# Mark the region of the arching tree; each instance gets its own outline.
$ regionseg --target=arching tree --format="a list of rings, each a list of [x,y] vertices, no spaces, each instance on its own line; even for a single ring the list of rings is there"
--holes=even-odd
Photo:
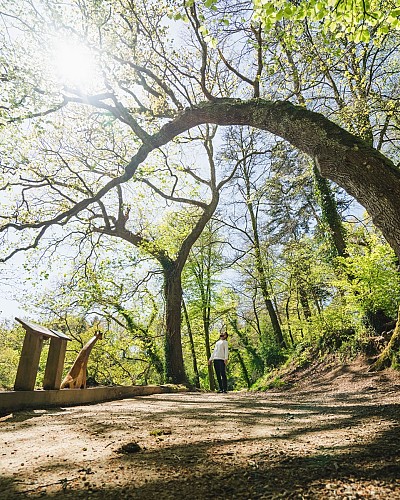
[[[16,252],[44,244],[47,235],[60,239],[60,233],[89,219],[117,187],[133,179],[139,168],[154,161],[154,152],[161,150],[168,156],[167,146],[189,130],[204,124],[250,126],[280,137],[311,157],[321,175],[341,186],[364,206],[400,259],[400,171],[391,158],[397,157],[388,149],[378,150],[354,128],[347,130],[330,119],[329,107],[321,105],[322,114],[305,107],[314,99],[318,101],[318,88],[307,96],[303,106],[269,98],[279,90],[270,83],[268,44],[263,40],[261,27],[251,22],[251,10],[246,9],[244,38],[240,40],[236,31],[231,39],[220,27],[221,16],[192,1],[180,4],[145,1],[100,2],[93,0],[67,3],[56,0],[42,0],[36,9],[30,1],[20,0],[2,9],[4,23],[14,35],[11,39],[2,38],[4,71],[1,110],[3,129],[1,149],[1,189],[9,194],[9,201],[3,201],[1,233],[4,246],[2,261],[11,258]],[[97,65],[96,76],[84,82],[75,78],[73,69],[59,81],[54,66],[54,42],[61,39],[86,48]],[[173,278],[180,272],[185,258],[171,263],[162,252],[157,255],[179,297],[181,292],[179,282]],[[73,153],[76,148],[85,150],[85,161],[79,164],[64,163],[65,153]],[[181,51],[168,26],[173,17],[181,33],[187,50]],[[119,231],[128,237],[121,219],[121,210],[103,231]],[[381,130],[385,138],[389,125],[397,122],[393,109],[385,115]],[[176,372],[180,381],[184,377],[178,340]],[[197,236],[207,222],[203,220],[196,226]],[[181,313],[174,309],[170,316],[176,322]],[[77,178],[85,189],[74,189]],[[181,255],[188,255],[185,243]],[[291,99],[290,95],[284,92],[283,99]],[[7,56],[14,64],[4,63]],[[231,55],[225,51],[233,46]]]

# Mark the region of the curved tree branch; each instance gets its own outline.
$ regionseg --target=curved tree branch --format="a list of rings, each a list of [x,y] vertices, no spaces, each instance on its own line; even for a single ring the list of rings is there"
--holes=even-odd
[[[375,225],[379,228],[400,258],[400,205],[398,201],[400,194],[400,171],[392,161],[358,137],[348,132],[322,115],[284,101],[269,101],[261,99],[253,99],[246,101],[226,98],[200,104],[195,107],[186,109],[165,125],[142,145],[126,166],[124,174],[109,181],[93,196],[80,201],[65,211],[48,220],[23,224],[9,223],[2,226],[0,230],[13,229],[19,231],[29,228],[42,229],[69,219],[99,200],[114,187],[131,179],[139,166],[153,150],[166,144],[180,134],[196,126],[206,123],[222,125],[248,125],[278,135],[315,159],[320,173],[338,184],[359,201],[369,212]]]

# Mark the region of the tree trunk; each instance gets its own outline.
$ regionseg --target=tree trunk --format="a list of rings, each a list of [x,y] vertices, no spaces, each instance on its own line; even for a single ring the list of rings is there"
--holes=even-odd
[[[289,311],[290,295],[289,296],[286,301],[285,310],[286,317],[287,323],[288,332],[291,342],[292,346],[296,345],[295,344],[291,329],[290,316]]]
[[[164,278],[165,280],[164,291],[166,307],[166,321],[165,344],[165,359],[166,381],[170,383],[179,384],[187,384],[187,379],[184,368],[181,335],[181,309],[182,297],[181,272],[177,265],[172,264],[168,270],[164,270]]]
[[[400,306],[398,312],[398,317],[395,329],[389,342],[387,346],[384,350],[379,356],[377,360],[370,366],[369,371],[380,371],[391,366],[394,354],[399,350],[400,346]]]
[[[258,353],[255,347],[251,343],[248,337],[238,326],[237,319],[235,318],[230,318],[229,322],[233,330],[237,335],[240,341],[240,346],[244,348],[250,357],[252,362],[253,367],[258,373],[260,377],[264,371],[265,364],[263,359]]]
[[[211,391],[215,391],[216,387],[213,368],[213,364],[212,363],[207,365],[208,370],[209,382],[209,387]],[[205,342],[207,361],[211,356],[211,349],[209,335],[205,337]]]
[[[304,316],[307,322],[309,322],[310,321],[312,316],[307,294],[302,284],[300,284],[298,289],[299,293],[299,299],[303,310]]]
[[[240,367],[248,389],[250,389],[252,384],[249,375],[246,365],[238,349],[234,348],[231,348],[231,350],[236,356],[239,362]]]
[[[182,303],[184,315],[188,331],[189,338],[191,351],[192,355],[193,368],[195,376],[195,386],[200,389],[200,378],[198,368],[196,355],[194,343],[193,335],[191,327],[190,320],[186,306],[185,302],[186,301],[182,300]]]
[[[210,328],[211,306],[211,283],[210,266],[208,260],[206,267],[206,282],[204,282],[204,276],[199,276],[199,282],[202,304],[202,316],[206,351],[207,359],[209,359],[211,355],[210,338]],[[216,389],[215,379],[214,377],[213,364],[208,365],[209,385],[210,390],[213,391]]]
[[[341,218],[338,212],[336,200],[327,179],[322,177],[314,162],[313,172],[318,193],[319,202],[323,215],[323,219],[329,227],[330,237],[338,256],[342,257],[347,255],[347,247],[345,237],[345,233]]]
[[[261,253],[261,248],[259,236],[257,218],[251,201],[247,201],[246,205],[250,215],[252,225],[254,250],[255,254],[255,263],[260,287],[264,301],[271,323],[277,344],[281,347],[285,348],[287,347],[283,336],[282,331],[277,314],[269,294],[267,278],[265,269]],[[248,199],[251,200],[250,185],[250,179],[246,168],[243,169]]]

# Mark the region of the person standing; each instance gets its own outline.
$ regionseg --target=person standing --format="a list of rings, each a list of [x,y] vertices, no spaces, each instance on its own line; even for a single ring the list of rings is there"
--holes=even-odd
[[[229,352],[228,347],[228,343],[227,341],[228,335],[226,332],[220,334],[220,339],[216,342],[214,350],[208,362],[209,366],[213,361],[213,363],[217,378],[219,387],[219,393],[227,393],[227,383],[226,366],[228,359]]]

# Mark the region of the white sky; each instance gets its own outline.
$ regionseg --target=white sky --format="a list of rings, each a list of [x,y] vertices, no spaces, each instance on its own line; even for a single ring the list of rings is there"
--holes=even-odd
[[[0,297],[0,319],[2,320],[7,319],[5,320],[14,319],[16,316],[21,317],[25,317],[27,313],[23,311],[22,306],[17,300],[11,300],[6,298]]]
[[[28,292],[32,293],[34,289],[33,286],[33,280],[30,279],[33,273],[37,274],[37,270],[25,270],[24,263],[29,262],[29,258],[28,254],[21,252],[5,263],[1,264],[0,271],[0,320],[8,320],[12,319],[16,316],[28,319],[33,319],[33,315],[28,306],[25,296]]]

